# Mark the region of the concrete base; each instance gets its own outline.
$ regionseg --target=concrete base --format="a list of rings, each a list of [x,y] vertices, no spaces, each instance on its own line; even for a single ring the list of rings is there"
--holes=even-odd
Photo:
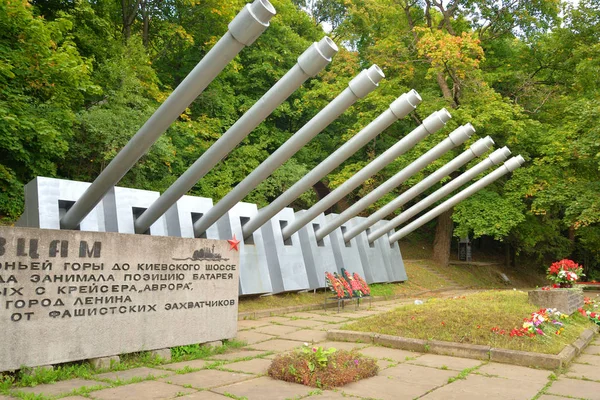
[[[171,361],[172,357],[170,348],[164,348],[166,349],[162,349],[154,350],[149,352],[151,356],[152,357],[161,359],[165,361]]]
[[[233,207],[229,212],[217,221],[216,225],[218,229],[219,235],[223,240],[228,240],[234,237],[241,242],[239,243],[240,263],[240,295],[251,295],[269,293],[273,291],[271,280],[270,278],[262,232],[261,230],[255,231],[250,239],[244,239],[241,228],[244,223],[257,214],[258,210],[255,204],[240,202]]]
[[[110,369],[112,365],[121,363],[120,362],[120,357],[118,356],[111,356],[107,357],[102,357],[89,359],[89,361],[93,369],[98,370]]]
[[[273,293],[304,290],[309,288],[309,282],[302,252],[299,235],[296,231],[288,240],[284,241],[281,230],[294,220],[294,211],[290,208],[284,208],[261,228],[265,245],[268,265],[272,286]]]
[[[325,277],[325,272],[336,272],[340,273],[336,264],[330,237],[329,235],[324,237],[322,241],[317,242],[315,233],[320,227],[325,225],[325,218],[324,214],[320,214],[308,224],[298,231],[303,257],[309,282],[309,289],[326,288]],[[300,215],[306,211],[297,211],[295,215]]]
[[[389,261],[389,245],[386,246],[380,238],[372,243],[369,243],[367,236],[371,229],[367,229],[355,237],[362,265],[365,273],[364,278],[368,284],[386,282],[390,282],[391,267]],[[356,217],[348,221],[348,225],[352,227],[367,219],[363,217]]]
[[[361,260],[356,237],[347,242],[344,241],[343,234],[346,230],[348,225],[344,224],[330,233],[330,238],[338,271],[341,271],[341,268],[345,268],[350,274],[357,272],[360,276],[365,277],[365,272]],[[325,216],[326,221],[330,221],[339,215],[337,214],[330,214]]]

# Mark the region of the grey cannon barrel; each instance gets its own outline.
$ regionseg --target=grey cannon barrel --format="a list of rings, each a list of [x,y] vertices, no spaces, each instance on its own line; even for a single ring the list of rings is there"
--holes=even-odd
[[[446,164],[435,171],[387,204],[375,212],[365,219],[346,231],[344,235],[344,241],[348,242],[358,234],[384,218],[421,193],[446,176],[453,172],[473,159],[480,156],[489,150],[495,142],[488,136],[473,143],[469,148]]]
[[[238,53],[246,46],[252,44],[269,25],[269,21],[275,14],[275,10],[268,0],[256,0],[251,4],[247,4],[241,12],[230,22],[227,32],[203,58],[179,85],[94,181],[91,185],[61,219],[61,229],[75,229],[81,222],[102,199],[110,189],[116,185],[129,170],[148,150],[160,136]]]
[[[493,165],[498,165],[504,161],[510,155],[510,151],[506,146],[493,152],[485,159],[463,173],[427,197],[403,212],[393,219],[370,233],[367,238],[371,243],[391,230],[407,221],[417,214],[455,190],[459,188]]]
[[[475,130],[471,124],[466,124],[456,129],[445,139],[390,178],[344,211],[338,216],[326,224],[315,233],[317,241],[321,240],[327,235],[366,208],[397,187],[420,170],[424,168],[450,150],[462,144],[469,139]]]
[[[294,233],[311,221],[318,215],[335,204],[352,190],[357,187],[370,177],[382,169],[396,158],[412,148],[417,143],[425,137],[444,127],[446,123],[451,117],[447,110],[443,109],[434,113],[425,119],[422,124],[387,150],[382,154],[347,180],[332,192],[321,200],[307,211],[303,213],[287,226],[283,228],[282,232],[284,239],[288,238]]]
[[[289,71],[271,88],[203,154],[135,221],[135,227],[136,233],[143,233],[178,200],[186,193],[222,159],[270,114],[288,97],[304,83],[308,78],[316,76],[331,60],[338,50],[334,42],[326,36],[317,43],[312,44],[298,59],[297,64]]]
[[[390,244],[395,242],[449,209],[460,202],[487,186],[506,174],[515,170],[521,166],[525,160],[519,155],[506,161],[503,165],[462,191],[452,197],[401,229],[397,232],[390,236],[389,240]]]
[[[273,172],[345,111],[360,98],[364,97],[377,88],[379,81],[385,77],[379,66],[373,65],[368,70],[364,70],[349,82],[348,87],[326,106],[245,178],[231,191],[194,224],[195,237],[199,237],[204,232],[238,202],[242,199]]]
[[[380,133],[395,122],[409,114],[421,102],[421,98],[416,91],[412,90],[395,99],[388,109],[381,114],[347,142],[343,145],[267,206],[260,209],[256,215],[243,225],[242,229],[244,238],[248,237],[279,212],[339,165]]]

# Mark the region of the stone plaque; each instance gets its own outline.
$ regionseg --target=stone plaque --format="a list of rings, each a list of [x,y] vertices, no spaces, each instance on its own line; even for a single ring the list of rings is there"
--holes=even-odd
[[[237,332],[239,269],[239,253],[226,241],[125,234],[0,227],[0,319],[3,335],[0,345],[0,371],[141,351],[233,338]]]

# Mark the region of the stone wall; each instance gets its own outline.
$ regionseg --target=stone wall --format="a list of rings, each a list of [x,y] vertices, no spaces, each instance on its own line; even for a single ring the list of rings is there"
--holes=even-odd
[[[72,361],[233,338],[237,332],[239,269],[238,253],[225,241],[125,234],[0,227],[0,321],[4,337],[0,344],[0,371]]]

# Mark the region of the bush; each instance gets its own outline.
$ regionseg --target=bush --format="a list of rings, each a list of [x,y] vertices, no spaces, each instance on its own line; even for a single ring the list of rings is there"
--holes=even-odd
[[[361,355],[354,351],[337,350],[333,348],[325,349],[321,347],[310,347],[306,345],[301,350],[277,356],[269,368],[268,373],[272,378],[319,388],[327,389],[340,386],[376,375],[379,370],[375,360]]]

